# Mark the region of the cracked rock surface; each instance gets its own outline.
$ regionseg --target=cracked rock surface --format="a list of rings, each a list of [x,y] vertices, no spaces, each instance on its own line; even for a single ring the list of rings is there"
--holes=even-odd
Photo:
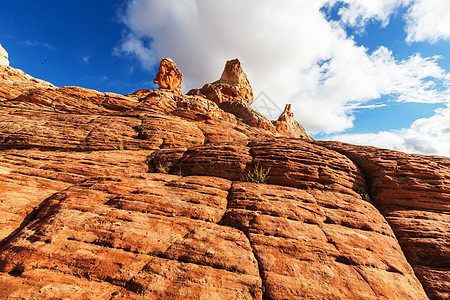
[[[36,81],[13,85],[10,80],[0,82],[0,299],[430,299],[449,299],[449,226],[450,158],[430,157],[331,142],[316,142],[307,137],[296,139],[250,124],[240,117],[224,111],[215,103],[200,96],[186,96],[168,91],[141,90],[125,96],[71,87],[44,87]],[[265,182],[245,182],[246,175],[256,169],[269,172]]]

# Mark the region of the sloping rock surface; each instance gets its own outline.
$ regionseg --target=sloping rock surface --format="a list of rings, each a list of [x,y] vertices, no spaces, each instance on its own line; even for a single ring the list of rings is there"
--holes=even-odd
[[[450,171],[450,159],[445,157],[439,157],[416,155],[410,155],[400,152],[333,142],[317,142],[321,144],[346,155],[358,164],[364,172],[368,183],[371,199],[389,223],[397,237],[407,258],[431,299],[450,299]]]
[[[202,96],[186,96],[168,91],[141,90],[125,96],[71,87],[58,88],[30,80],[18,90],[15,81],[0,82],[0,159],[0,299],[429,299],[447,299],[450,291],[448,266],[450,163],[449,158],[408,155],[393,151],[328,142],[282,137],[278,133],[249,123]],[[268,173],[265,182],[245,182],[251,172]],[[367,201],[366,189],[373,203]]]

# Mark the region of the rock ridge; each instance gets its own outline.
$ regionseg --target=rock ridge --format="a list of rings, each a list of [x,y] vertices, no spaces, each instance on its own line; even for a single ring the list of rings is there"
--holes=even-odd
[[[249,89],[236,93],[249,82],[237,61],[228,62],[220,81],[211,84],[222,100],[214,101],[200,91],[182,95],[179,75],[167,59],[165,70],[155,81],[161,83],[159,90],[140,90],[128,95],[104,93],[77,87],[57,87],[37,80],[11,67],[0,67],[0,240],[0,299],[219,299],[448,299],[450,291],[448,258],[449,254],[450,158],[413,155],[387,150],[332,142],[314,141],[294,119],[289,104],[278,120],[272,122],[251,109]],[[266,173],[267,177],[249,181],[250,172]]]

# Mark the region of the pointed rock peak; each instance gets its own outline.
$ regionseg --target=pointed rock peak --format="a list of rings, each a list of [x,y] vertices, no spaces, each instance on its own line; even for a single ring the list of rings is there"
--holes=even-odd
[[[278,119],[278,121],[289,120],[289,119],[293,119],[293,114],[291,110],[291,104],[287,104],[283,112]]]
[[[234,60],[227,61],[225,68],[221,77],[219,81],[221,83],[233,84],[242,85],[249,85],[249,82],[239,60],[238,59],[234,59]]]
[[[189,91],[188,95],[195,95],[202,96],[219,104],[225,102],[243,102],[249,104],[253,103],[253,91],[245,73],[242,68],[239,59],[235,59],[227,62],[225,68],[221,77],[218,81],[204,85],[201,89],[196,89]]]
[[[8,53],[2,46],[0,43],[0,65],[7,66],[9,66]]]
[[[160,91],[161,89],[172,90],[180,94],[181,94],[182,82],[182,78],[183,76],[181,72],[178,68],[173,60],[169,58],[165,58],[161,60],[157,75],[153,83],[158,84]]]
[[[294,138],[301,138],[309,140],[314,140],[313,136],[308,135],[306,131],[301,124],[298,123],[294,118],[291,109],[292,108],[291,104],[287,104],[283,112],[280,116],[277,121],[272,121],[272,122],[276,129],[278,133],[287,137]]]

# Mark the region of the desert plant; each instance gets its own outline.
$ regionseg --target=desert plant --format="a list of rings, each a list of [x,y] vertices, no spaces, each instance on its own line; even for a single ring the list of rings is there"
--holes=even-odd
[[[372,202],[370,196],[365,187],[357,187],[359,188],[355,188],[354,191],[359,194],[362,198],[364,200],[368,202]]]
[[[168,174],[169,172],[169,168],[168,166],[164,166],[160,163],[158,167],[157,166],[157,171],[160,173],[164,174]]]
[[[183,173],[181,167],[179,167],[179,169],[177,173],[178,176],[182,177],[183,175]]]
[[[147,129],[144,124],[144,121],[142,120],[140,125],[134,127],[134,128],[138,134],[137,138],[140,139],[146,139],[146,135],[145,132]]]
[[[253,167],[253,169],[248,172],[245,176],[243,176],[242,180],[245,181],[256,183],[265,183],[265,182],[269,177],[268,175],[271,169],[272,168],[265,169],[258,164],[257,165]]]

